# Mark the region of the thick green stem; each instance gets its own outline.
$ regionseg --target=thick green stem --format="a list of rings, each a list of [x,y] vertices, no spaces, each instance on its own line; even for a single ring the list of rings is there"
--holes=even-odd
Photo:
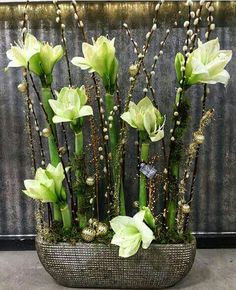
[[[116,176],[120,174],[116,170],[121,170],[120,166],[116,166],[115,162],[119,162],[121,161],[117,160],[117,156],[118,134],[118,124],[117,119],[114,115],[110,115],[110,112],[114,112],[114,107],[115,103],[114,100],[114,95],[110,94],[111,93],[106,93],[105,97],[106,115],[106,116],[108,120],[111,118],[113,120],[109,121],[109,127],[108,129],[109,131],[110,149],[112,156],[113,176],[114,181],[116,177]],[[125,196],[123,184],[123,182],[121,179],[120,184],[119,197],[118,197],[120,205],[120,214],[122,215],[126,215],[125,202]]]
[[[42,90],[42,101],[44,109],[47,115],[47,120],[49,124],[48,125],[53,132],[52,133],[48,138],[49,153],[50,155],[51,163],[53,166],[57,166],[60,161],[60,160],[57,148],[56,139],[57,138],[56,133],[56,129],[55,125],[52,121],[54,114],[49,104],[48,100],[51,99],[51,88],[49,87],[43,87]]]
[[[82,130],[77,133],[75,133],[75,151],[76,155],[81,156],[83,156],[83,134]],[[80,172],[77,172],[77,174],[80,174]]]
[[[58,221],[61,222],[62,220],[62,218],[60,208],[56,203],[53,203],[53,217],[54,221]]]
[[[83,185],[83,174],[82,170],[83,166],[81,163],[75,173],[78,181],[77,203],[78,208],[77,213],[80,228],[83,229],[87,224],[86,202],[86,198]],[[83,161],[83,134],[82,130],[78,130],[75,134],[75,152],[77,156],[78,160]]]
[[[63,224],[63,228],[66,230],[70,229],[72,225],[71,211],[67,203],[65,203],[61,205],[60,208],[61,213],[62,217]]]
[[[108,129],[109,131],[110,148],[111,150],[113,160],[114,160],[118,141],[118,137],[117,130],[118,130],[117,125],[117,121],[115,117],[116,116],[110,115],[110,111],[111,112],[115,111],[113,109],[115,104],[114,100],[114,96],[108,93],[106,93],[105,97],[106,115],[106,116],[109,121],[109,117],[113,119],[108,123],[110,124]]]
[[[188,125],[190,105],[188,98],[184,94],[184,90],[179,95],[177,92],[176,99],[176,104],[174,108],[174,124],[171,142],[170,146],[169,159],[168,167],[169,171],[169,182],[168,191],[170,196],[175,197],[178,192],[178,186],[180,171],[180,165],[184,156],[184,145],[183,147],[184,139],[184,135]]]
[[[60,161],[60,160],[57,148],[56,139],[57,138],[56,133],[56,129],[55,125],[52,121],[54,114],[49,104],[49,99],[51,99],[51,88],[49,87],[42,87],[42,101],[44,109],[47,115],[47,120],[49,128],[53,131],[51,135],[48,138],[48,144],[50,157],[51,163],[53,166],[57,166]],[[60,216],[61,214],[59,209],[54,205],[53,208],[53,212],[54,220],[58,220],[61,221],[61,217]]]
[[[140,173],[139,186],[139,202],[140,210],[143,206],[147,206],[147,197],[146,180],[146,176],[142,173]],[[141,141],[141,145],[140,160],[142,162],[147,162],[148,160],[149,153],[149,149],[150,143],[146,141]]]

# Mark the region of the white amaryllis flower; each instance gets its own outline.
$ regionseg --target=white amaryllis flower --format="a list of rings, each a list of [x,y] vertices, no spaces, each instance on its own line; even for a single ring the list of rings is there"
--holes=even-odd
[[[51,107],[55,114],[53,118],[53,122],[55,123],[66,122],[72,122],[77,120],[78,118],[86,116],[93,115],[93,111],[91,106],[87,105],[85,105],[87,101],[87,97],[84,86],[79,87],[81,88],[76,88],[76,89],[69,87],[64,87],[57,96],[57,100],[49,100],[49,103]]]
[[[63,57],[64,53],[64,51],[61,45],[57,45],[54,47],[50,45],[47,43],[43,44],[42,43],[40,50],[40,55],[39,53],[42,68],[45,74],[47,75],[51,74],[54,67],[57,62]]]
[[[50,202],[57,203],[61,202],[65,200],[65,193],[63,188],[62,183],[65,177],[62,165],[63,164],[59,163],[56,168],[50,164],[49,164],[46,169],[38,168],[35,175],[35,179],[30,179],[23,181],[26,189],[22,191],[31,198],[40,200],[43,202]]]
[[[82,43],[82,50],[84,57],[75,57],[72,59],[72,63],[77,66],[84,70],[89,70],[90,73],[95,72],[102,78],[103,83],[106,90],[111,93],[114,89],[117,76],[118,68],[118,62],[115,55],[115,50],[114,43],[115,39],[110,40],[103,36],[100,36],[95,42],[93,38],[93,46],[88,43]]]
[[[218,38],[216,38],[207,42],[203,44],[199,39],[198,44],[198,48],[193,51],[188,58],[186,65],[185,73],[186,81],[185,83],[188,87],[194,84],[203,83],[212,84],[221,83],[226,86],[230,78],[229,73],[223,68],[228,64],[232,57],[232,50],[220,50],[220,46]],[[184,63],[184,56],[180,53],[176,54],[175,64],[178,81],[182,80],[183,74],[183,70],[180,70]]]
[[[151,101],[147,96],[140,101],[137,105],[131,101],[129,104],[129,110],[121,115],[121,118],[125,121],[132,127],[137,129],[142,132],[146,132],[152,142],[155,142],[161,140],[164,136],[164,118],[161,114],[157,108],[155,108]]]
[[[40,42],[32,35],[28,33],[26,34],[25,43],[23,44],[16,44],[14,47],[12,44],[11,49],[9,49],[6,54],[8,58],[10,61],[7,67],[22,67],[27,68],[28,64],[34,55],[38,54],[40,50]],[[41,71],[40,68],[35,67],[34,63],[33,66],[33,71],[38,74]]]
[[[120,247],[119,250],[119,257],[129,257],[135,254],[138,250],[141,244],[143,249],[147,249],[155,238],[152,230],[145,224],[143,220],[144,220],[145,210],[141,210],[141,211],[137,213],[134,217],[122,216],[118,216],[112,219],[110,222],[112,228],[115,233],[112,239],[111,243]]]
[[[16,44],[15,46],[11,46],[11,49],[7,51],[7,56],[10,60],[8,67],[22,67],[27,68],[29,64],[29,70],[39,76],[44,74],[49,75],[51,74],[54,66],[62,57],[64,53],[62,46],[60,45],[53,47],[47,43],[42,43],[36,39],[32,34],[26,33],[25,44]]]

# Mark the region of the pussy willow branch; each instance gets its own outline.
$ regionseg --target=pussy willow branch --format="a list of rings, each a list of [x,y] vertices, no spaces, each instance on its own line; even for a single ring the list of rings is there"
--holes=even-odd
[[[30,104],[32,104],[33,113],[34,111],[32,102],[30,99],[29,85],[28,80],[27,71],[25,68],[23,71],[23,75],[26,85],[26,102],[27,106],[26,119],[26,126],[28,127],[29,139],[30,146],[31,150],[31,158],[33,167],[34,175],[35,173],[37,168],[36,164],[35,151],[33,141],[32,128],[31,123],[31,119],[30,112],[31,114]],[[23,43],[25,42],[25,38],[27,31],[27,25],[28,19],[27,10],[29,2],[29,0],[27,0],[25,5],[24,8],[23,16],[22,31],[22,39]],[[38,211],[36,219],[37,227],[38,230],[41,230],[43,227],[43,207],[41,201],[37,202]],[[48,210],[48,219],[49,227],[52,220],[52,216],[50,204],[49,203],[47,204]],[[44,153],[42,144],[41,139],[40,133],[38,131],[39,135],[41,154],[43,159],[45,163],[45,160]],[[35,113],[33,117],[36,117]]]
[[[37,133],[38,138],[40,147],[40,153],[42,160],[41,159],[41,164],[44,168],[45,166],[45,162],[46,162],[45,158],[45,154],[44,152],[42,138],[41,136],[39,123],[37,118],[36,113],[34,108],[34,104],[30,97],[29,96],[27,97],[28,101],[28,106],[34,118],[35,124],[35,130]],[[27,84],[28,89],[26,90],[29,90],[27,77],[25,77],[25,80]]]
[[[126,34],[129,36],[130,40],[134,47],[134,50],[137,56],[138,58],[140,54],[140,50],[136,41],[134,41],[133,36],[132,38],[131,32],[127,25],[123,25],[124,29],[126,30]],[[146,78],[148,81],[147,85],[149,88],[152,95],[153,103],[154,101],[155,106],[157,106],[155,98],[155,94],[154,90],[150,84],[149,81],[149,75],[144,62],[142,59],[141,64],[143,68],[143,72],[145,73],[146,77]]]
[[[66,42],[65,31],[65,25],[64,23],[63,25],[61,13],[62,14],[59,4],[56,2],[58,1],[55,1],[53,2],[56,9],[56,15],[57,13],[56,22],[60,24],[61,39],[62,45],[64,49],[66,62],[67,70],[69,81],[69,85],[72,86],[72,79],[71,75],[70,64],[68,55],[68,51]],[[70,153],[68,144],[68,140],[67,135],[64,124],[62,122],[61,124],[62,134],[63,134],[65,142],[66,150],[69,163],[70,161]],[[72,185],[72,180],[71,171],[69,171],[69,176],[70,182]],[[52,87],[51,89],[52,95],[54,95],[53,92]]]
[[[174,24],[172,28],[166,30],[166,33],[164,38],[160,43],[160,48],[158,54],[157,53],[155,57],[154,55],[154,61],[151,68],[154,73],[155,71],[155,69],[159,59],[163,52],[163,49],[166,44],[167,40],[170,35],[173,28],[173,27],[177,27],[180,15],[181,15],[181,11],[178,11],[175,17],[173,18],[175,19]],[[152,86],[152,80],[154,75],[150,72],[148,76],[148,82],[146,88],[148,88],[148,84],[150,86]]]
[[[34,145],[33,138],[32,128],[31,119],[31,114],[30,105],[31,103],[29,99],[29,92],[28,83],[27,74],[25,70],[24,73],[24,80],[26,84],[27,88],[26,97],[26,121],[27,129],[29,136],[29,140],[31,151],[31,157],[33,168],[34,173],[35,173],[37,168],[36,161],[36,157]]]
[[[152,36],[154,31],[151,29],[150,33],[149,33],[147,38],[146,36],[146,41],[141,55],[139,54],[137,65],[137,74],[133,77],[130,78],[130,85],[125,102],[125,106],[124,111],[127,112],[129,107],[129,104],[132,98],[133,93],[137,80],[137,78],[140,73],[141,67],[145,57],[147,53],[148,48],[152,39]],[[120,139],[118,143],[117,152],[117,158],[119,169],[121,165],[120,162],[124,155],[124,147],[127,131],[127,126],[123,120],[122,119],[122,123],[120,133]],[[114,197],[115,201],[119,201],[119,193],[121,182],[121,174],[120,170],[117,170],[118,173],[116,178],[115,183]],[[155,15],[153,21],[154,24],[156,24],[160,7],[164,1],[159,1],[161,2],[157,4],[155,8]],[[119,203],[117,202],[114,206],[116,213],[119,213]]]
[[[148,73],[143,60],[142,61],[141,63],[143,67],[143,70],[146,76],[146,87],[144,90],[144,96],[148,95],[147,94],[148,88],[150,89],[155,106],[158,108],[158,106],[155,99],[155,92],[152,86],[152,80],[153,74],[152,72],[154,72],[157,62],[159,58],[163,53],[163,49],[170,34],[170,29],[166,29],[166,34],[163,40],[160,44],[160,49],[156,56],[154,58],[154,62],[152,66],[152,71],[151,73]],[[140,50],[138,46],[136,41],[134,41],[133,36],[132,38],[131,32],[127,25],[123,25],[124,29],[125,27],[126,32],[130,39],[134,47],[134,50],[138,57],[139,53]],[[165,162],[166,163],[167,163],[166,152],[164,139],[162,139],[162,145],[163,155]],[[152,22],[156,24],[157,22],[157,17],[156,20]],[[160,6],[155,6],[158,7],[157,11],[158,12],[160,8]],[[176,20],[174,24],[176,27],[177,23]],[[180,15],[179,11],[177,15]],[[157,14],[156,13],[156,18],[157,16]]]
[[[61,40],[62,44],[64,49],[66,62],[68,75],[69,81],[70,86],[72,86],[72,79],[71,75],[70,64],[68,55],[68,51],[66,42],[65,31],[65,25],[62,21],[61,10],[59,5],[57,1],[53,1],[54,5],[56,9],[56,15],[57,13],[56,22],[60,24]]]
[[[189,33],[191,21],[191,7],[189,4],[188,11],[188,23],[186,26],[186,38],[185,43],[187,48],[188,49],[184,50],[184,63],[183,67],[184,67],[182,80],[181,81],[179,103],[177,104],[175,109],[178,115],[179,115],[179,110],[182,100],[183,94],[184,96],[185,80],[185,72],[187,61],[189,56],[189,52],[191,45],[191,36]],[[168,164],[167,171],[168,169],[168,178],[169,182],[172,178],[173,179],[171,172],[171,157],[174,152],[173,153],[174,147],[175,137],[176,130],[178,126],[177,124],[178,118],[175,118],[174,126],[172,130],[172,136],[173,140],[171,139],[170,149],[169,153]],[[174,183],[176,194],[177,192],[177,182],[176,179]],[[170,192],[169,194],[169,188],[165,188],[168,192],[168,200],[169,198]]]
[[[91,77],[94,85],[96,98],[95,96],[95,98],[97,102],[99,117],[101,126],[100,127],[100,131],[102,136],[103,142],[102,146],[104,153],[105,165],[106,169],[105,174],[106,184],[109,190],[110,187],[111,189],[111,179],[110,172],[109,168],[110,168],[108,148],[108,143],[105,137],[106,134],[103,130],[106,126],[103,113],[102,114],[103,109],[101,105],[101,96],[98,82],[96,78],[95,73],[91,73]],[[95,135],[93,135],[97,133],[93,132],[94,134],[91,135],[92,139],[93,151],[93,157],[95,161],[95,168],[96,172],[95,174],[96,182],[95,189],[96,187],[97,207],[97,213],[99,216],[99,209],[98,211],[99,205],[98,189],[99,177],[99,165],[98,163],[99,161],[97,157],[97,151],[98,145],[96,148],[96,142],[94,142]],[[77,9],[77,5],[76,1],[72,1],[71,5],[74,11],[74,17],[77,22],[77,26],[81,32],[83,37],[84,42],[88,42],[87,36],[85,31],[83,22],[82,21],[79,16]],[[90,119],[90,127],[91,129],[95,128],[93,116]],[[108,211],[110,206],[109,194],[107,195]]]
[[[155,92],[151,84],[150,80],[150,76],[147,70],[145,65],[144,60],[142,57],[142,54],[146,54],[152,38],[152,36],[156,29],[156,23],[157,25],[159,11],[164,1],[160,1],[155,7],[155,15],[153,19],[153,25],[149,32],[146,35],[146,42],[144,46],[143,47],[143,51],[139,48],[137,43],[133,38],[127,24],[124,24],[123,27],[125,28],[126,32],[130,39],[130,40],[134,47],[134,50],[139,60],[140,59],[141,60],[141,64],[143,68],[143,70],[146,76],[147,86],[149,88],[152,95],[153,101],[155,106],[157,107],[157,105],[155,97]],[[164,41],[163,44],[164,46]]]
[[[169,35],[170,35],[170,31],[168,28],[166,31],[166,34],[163,40],[160,44],[160,48],[158,52],[154,57],[154,62],[152,66],[152,70],[153,71],[149,73],[147,71],[146,76],[147,80],[146,83],[146,89],[150,88],[148,89],[154,93],[154,91],[152,85],[153,73],[151,73],[156,71],[154,71],[155,69],[156,65],[159,58],[163,53],[163,49],[165,45]],[[147,93],[147,92],[145,90],[144,95],[145,97]]]
[[[195,21],[194,24],[194,32],[192,42],[192,46],[190,48],[190,53],[194,50],[196,41],[199,33],[199,25],[202,20],[201,16],[203,8],[204,2],[202,5],[200,2],[199,7],[196,11],[196,17],[194,21]]]
[[[26,90],[26,123],[28,131],[29,136],[29,140],[31,151],[31,159],[33,167],[34,173],[35,173],[37,168],[36,161],[35,150],[33,141],[32,126],[31,121],[31,117],[29,103],[29,97],[30,99],[28,82],[27,73],[25,69],[23,71],[23,75],[26,85],[27,85]],[[25,42],[25,38],[27,31],[27,23],[28,19],[27,10],[29,2],[28,0],[27,1],[25,5],[23,14],[22,31],[22,40],[24,44]]]
[[[198,167],[199,153],[201,145],[199,144],[197,149],[196,152],[194,163],[192,181],[191,180],[190,192],[189,201],[190,205],[193,198],[194,188],[196,179],[197,169]],[[206,103],[208,92],[207,86],[205,83],[204,88],[204,95],[202,101],[202,107],[201,118],[204,115],[206,107]],[[209,41],[211,32],[212,32],[211,28],[212,20],[212,12],[210,8],[208,16],[209,21],[208,22],[207,35],[206,40]],[[213,2],[209,2],[209,7],[211,7],[212,3]],[[185,222],[188,223],[188,222],[189,221]]]

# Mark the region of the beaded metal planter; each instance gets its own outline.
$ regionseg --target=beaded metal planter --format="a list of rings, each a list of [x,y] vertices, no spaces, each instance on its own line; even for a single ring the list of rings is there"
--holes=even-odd
[[[164,288],[172,286],[185,277],[190,270],[194,261],[196,250],[196,243],[195,241],[190,244],[171,244],[165,245],[153,244],[146,250],[141,249],[137,254],[129,258],[120,258],[118,255],[118,247],[114,246],[92,243],[79,243],[74,246],[65,243],[55,244],[49,244],[38,237],[36,240],[36,247],[39,258],[46,271],[60,284],[67,287],[82,288],[136,288],[141,289],[156,288]]]

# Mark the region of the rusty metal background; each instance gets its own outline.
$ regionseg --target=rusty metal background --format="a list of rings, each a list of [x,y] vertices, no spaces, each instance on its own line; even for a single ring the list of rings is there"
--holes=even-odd
[[[198,179],[195,195],[193,217],[193,230],[199,232],[236,232],[236,216],[235,212],[236,204],[235,190],[236,186],[236,111],[236,76],[235,72],[236,46],[236,2],[215,3],[216,10],[215,15],[217,30],[213,33],[219,37],[223,49],[233,49],[234,57],[228,68],[231,75],[231,81],[226,89],[220,85],[212,86],[207,106],[216,108],[215,119],[208,131],[207,140],[202,149]],[[28,143],[24,128],[24,102],[16,88],[21,79],[21,74],[13,69],[5,73],[4,68],[8,64],[5,53],[9,47],[19,36],[18,24],[22,16],[22,5],[0,5],[0,151],[0,236],[32,235],[35,229],[34,218],[34,202],[22,194],[23,180],[30,175],[30,161],[27,150]],[[116,37],[116,44],[118,56],[120,63],[120,80],[122,96],[126,94],[128,83],[127,64],[131,64],[135,57],[129,40],[122,29],[122,23],[126,22],[130,25],[134,38],[141,45],[151,24],[155,3],[144,2],[134,3],[98,3],[80,3],[78,7],[85,24],[89,37],[107,34],[111,37]],[[157,70],[157,80],[154,86],[157,92],[162,112],[168,115],[171,111],[171,106],[175,92],[175,76],[173,64],[175,53],[182,48],[184,33],[183,27],[177,27],[173,31],[158,65]],[[60,42],[60,33],[56,24],[54,10],[51,4],[37,4],[30,5],[29,12],[31,32],[43,40],[47,40],[55,44]],[[81,36],[77,29],[69,4],[62,4],[63,15],[67,28],[66,32],[69,46],[69,54],[71,59],[74,55],[81,55]],[[175,12],[183,8],[183,4],[168,2],[163,9],[160,19],[157,39],[150,48],[150,55],[154,56],[164,35],[166,29],[173,24]],[[128,150],[128,166],[134,169],[126,178],[130,194],[127,199],[131,202],[137,198],[134,181],[135,168],[131,163],[134,147],[133,143],[134,139],[133,131],[131,131],[131,141]],[[196,88],[191,91],[192,108],[194,119],[198,118],[200,114],[200,100],[202,92],[201,88]],[[61,76],[65,74],[63,62],[57,67],[55,88],[68,84],[66,78]],[[73,82],[81,85],[84,79],[84,74],[80,73],[78,68],[72,67],[73,77]],[[143,83],[141,80],[136,92],[137,99],[142,96]],[[147,62],[147,66],[152,65],[152,57]],[[191,126],[196,128],[196,122],[192,121]]]

